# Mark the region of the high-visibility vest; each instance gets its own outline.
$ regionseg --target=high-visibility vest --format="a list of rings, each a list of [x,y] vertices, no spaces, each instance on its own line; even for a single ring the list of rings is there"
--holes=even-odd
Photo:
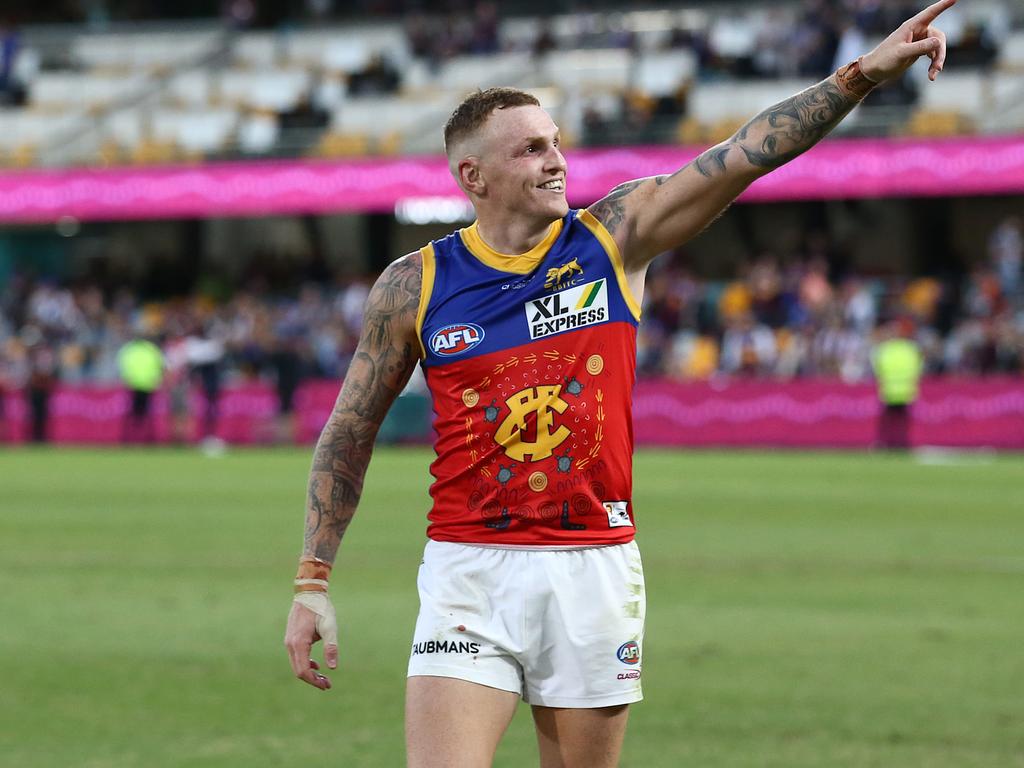
[[[878,345],[873,356],[873,364],[877,381],[880,401],[888,405],[899,405],[912,403],[919,395],[919,384],[923,369],[923,359],[917,344],[907,339],[895,338],[883,342]]]
[[[121,376],[126,386],[135,391],[152,392],[159,388],[162,382],[164,362],[162,353],[159,347],[151,342],[143,339],[136,339],[125,344],[118,353],[118,360]]]

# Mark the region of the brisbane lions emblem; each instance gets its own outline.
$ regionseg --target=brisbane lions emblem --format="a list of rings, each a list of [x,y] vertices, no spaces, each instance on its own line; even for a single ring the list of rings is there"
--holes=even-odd
[[[573,260],[561,266],[552,268],[547,271],[545,286],[546,289],[552,289],[559,286],[576,274],[582,275],[583,271],[582,267],[579,265],[578,260],[574,258]]]

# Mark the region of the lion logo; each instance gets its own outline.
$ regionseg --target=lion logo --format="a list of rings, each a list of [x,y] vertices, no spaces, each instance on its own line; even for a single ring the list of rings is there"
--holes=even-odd
[[[552,268],[547,271],[545,286],[546,289],[552,289],[559,285],[566,279],[577,273],[582,275],[583,271],[581,266],[578,263],[578,259],[575,258],[571,261],[558,267]]]

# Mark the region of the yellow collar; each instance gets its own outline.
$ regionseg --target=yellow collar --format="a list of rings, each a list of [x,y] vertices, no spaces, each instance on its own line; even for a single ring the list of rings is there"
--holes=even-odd
[[[499,253],[489,246],[479,235],[477,222],[459,232],[465,246],[474,256],[486,265],[499,271],[521,274],[528,274],[540,263],[561,232],[564,220],[558,219],[550,225],[548,232],[540,242],[526,253],[515,255]]]

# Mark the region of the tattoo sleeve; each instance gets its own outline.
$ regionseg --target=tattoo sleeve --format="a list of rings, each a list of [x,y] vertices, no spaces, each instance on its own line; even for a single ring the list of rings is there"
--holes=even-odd
[[[626,208],[625,198],[640,186],[652,180],[658,187],[671,177],[667,175],[660,175],[626,182],[613,188],[609,194],[591,206],[589,210],[605,227],[613,236],[617,234],[625,218]]]
[[[419,352],[415,329],[422,275],[422,261],[416,252],[392,263],[376,282],[367,299],[362,335],[331,415],[321,434],[315,450],[307,494],[304,553],[333,563],[339,545],[356,510],[377,432],[391,404],[407,382],[418,360]]]
[[[727,173],[729,157],[738,149],[750,167],[762,173],[778,168],[811,148],[834,128],[860,102],[857,96],[842,88],[834,75],[820,83],[758,114],[727,141],[708,150],[693,161],[694,168],[707,179]]]
[[[620,244],[627,268],[643,269],[657,253],[678,246],[704,229],[755,179],[790,161],[812,147],[832,130],[859,102],[875,84],[860,74],[859,65],[855,63],[800,93],[761,112],[727,140],[709,149],[671,175],[654,176],[621,184],[588,209]],[[657,188],[684,174],[689,176],[661,191]]]

